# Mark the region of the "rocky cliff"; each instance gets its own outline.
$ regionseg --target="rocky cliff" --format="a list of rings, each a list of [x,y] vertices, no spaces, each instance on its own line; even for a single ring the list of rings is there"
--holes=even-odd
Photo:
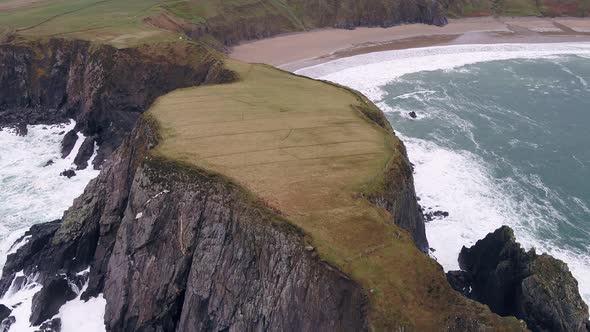
[[[76,291],[85,285],[82,300],[103,294],[107,302],[105,324],[109,331],[266,330],[368,330],[377,326],[398,327],[427,326],[441,330],[463,330],[486,329],[523,330],[516,320],[499,318],[474,302],[463,299],[450,289],[436,264],[417,250],[402,230],[386,235],[397,241],[394,247],[409,251],[398,253],[403,262],[413,262],[405,267],[414,280],[430,280],[410,288],[397,285],[404,293],[387,295],[386,289],[368,289],[359,276],[353,277],[325,260],[310,243],[309,236],[277,210],[224,176],[182,162],[163,158],[151,152],[160,142],[161,130],[151,116],[143,115],[113,154],[103,163],[100,175],[89,183],[85,191],[60,220],[33,226],[26,236],[28,240],[15,254],[9,256],[0,281],[0,296],[24,287],[33,279],[44,287],[33,299],[30,323],[45,331],[57,331],[61,323],[54,316],[65,302],[76,296]],[[383,178],[383,188],[376,188],[368,199],[384,209],[382,214],[409,231],[422,251],[427,247],[422,220],[413,189],[411,170],[400,142]],[[35,123],[58,121],[64,108],[54,110],[41,104],[48,100],[34,83],[24,82],[24,95],[34,95],[28,91],[40,91],[34,103],[2,95],[3,99],[21,107],[4,107],[5,112],[18,121],[27,118],[17,111],[32,112]],[[209,69],[203,68],[202,83],[223,82],[236,77],[212,60]],[[380,307],[381,303],[395,303],[406,301],[427,314],[426,319],[417,318],[403,306]],[[390,127],[376,107],[362,110],[367,117],[389,131]],[[5,326],[14,322],[8,308],[1,308]],[[33,54],[31,50],[7,51],[9,61],[15,60],[14,54]],[[361,255],[379,255],[380,248],[370,248]],[[376,319],[390,312],[385,323]],[[106,121],[113,114],[105,110]],[[159,86],[159,92],[172,87]],[[103,47],[88,45],[89,50]]]
[[[33,239],[15,255],[9,257],[0,286],[0,295],[6,291],[17,271],[24,270],[27,275],[37,273],[43,285],[54,281],[54,276],[64,273],[70,278],[91,264],[90,285],[84,297],[89,297],[103,291],[108,304],[105,321],[110,331],[195,330],[316,330],[366,330],[366,298],[361,288],[344,275],[320,260],[314,252],[305,250],[305,242],[300,231],[255,202],[238,187],[229,184],[222,178],[146,156],[147,150],[155,145],[156,136],[146,121],[136,128],[98,178],[92,181],[84,193],[65,214],[61,226],[56,230],[54,224],[38,225]],[[33,317],[51,318],[34,311]]]
[[[223,71],[222,60],[199,45],[185,43],[171,44],[154,44],[133,48],[119,49],[109,46],[76,40],[56,39],[25,40],[14,38],[8,42],[0,45],[0,126],[16,126],[22,128],[27,124],[48,124],[61,123],[73,118],[77,122],[75,131],[67,135],[64,144],[64,156],[69,154],[77,138],[76,132],[82,132],[88,139],[76,160],[78,167],[84,168],[92,154],[95,142],[99,147],[98,155],[95,161],[95,167],[100,166],[121,143],[131,130],[140,114],[145,111],[158,96],[178,88],[210,83],[223,83],[233,79],[229,73]]]
[[[352,29],[359,26],[378,27],[387,27],[404,23],[424,23],[442,26],[447,23],[443,7],[439,1],[405,0],[388,1],[384,0],[369,0],[365,1],[349,0],[344,1],[332,0],[311,1],[307,0],[290,0],[283,3],[276,1],[267,0],[252,2],[247,1],[221,2],[214,2],[207,6],[189,1],[181,1],[165,7],[167,11],[145,19],[148,23],[161,28],[185,33],[192,38],[211,36],[226,46],[230,46],[244,40],[264,38],[287,32],[302,31],[316,28],[329,27]]]
[[[22,275],[33,276],[45,287],[33,300],[32,324],[45,326],[46,331],[58,331],[59,321],[50,320],[64,302],[72,298],[74,285],[88,284],[83,300],[103,293],[107,302],[105,322],[108,331],[216,331],[221,330],[362,331],[371,329],[371,308],[367,289],[320,258],[314,249],[310,248],[303,232],[241,188],[222,176],[151,155],[149,151],[157,144],[159,135],[148,116],[141,120],[130,135],[74,204],[64,215],[63,220],[34,226],[27,235],[32,237],[17,253],[9,256],[0,284],[0,296],[11,287],[25,286]],[[451,295],[451,308],[460,307],[438,325],[437,330],[460,331],[483,330],[522,330],[516,321],[501,321],[473,303],[463,303]],[[432,288],[433,299],[447,294],[444,290]],[[399,326],[412,326],[414,322],[398,321]],[[90,274],[81,274],[89,265]]]
[[[512,315],[524,320],[532,331],[590,331],[588,308],[579,294],[577,282],[565,263],[546,254],[537,255],[533,249],[527,252],[515,241],[514,232],[506,225],[489,234],[470,248],[463,247],[458,260],[462,271],[452,271],[448,273],[448,278],[452,286],[466,296],[488,305],[492,311],[504,316]]]

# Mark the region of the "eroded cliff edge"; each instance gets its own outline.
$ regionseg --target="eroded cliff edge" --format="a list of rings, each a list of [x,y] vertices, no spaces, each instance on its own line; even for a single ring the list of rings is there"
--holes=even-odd
[[[177,43],[150,44],[132,48],[118,49],[111,46],[84,41],[54,38],[26,39],[15,37],[0,46],[0,127],[11,126],[22,128],[34,124],[49,124],[62,123],[72,119],[76,121],[76,129],[67,135],[63,145],[64,157],[69,154],[77,138],[77,131],[87,137],[86,149],[81,149],[77,163],[79,167],[86,164],[96,143],[100,148],[94,166],[98,168],[122,142],[132,129],[141,113],[145,112],[157,97],[175,89],[190,86],[228,82],[234,79],[229,71],[224,71],[220,57],[197,44]]]
[[[421,23],[442,26],[447,24],[445,13],[445,5],[442,1],[404,0],[389,1],[385,0],[367,0],[363,1],[347,0],[322,0],[318,1],[300,0],[291,0],[280,3],[273,1],[260,1],[256,2],[236,1],[230,3],[220,2],[208,6],[188,1],[181,1],[163,7],[167,10],[145,19],[148,24],[168,30],[187,34],[190,38],[212,37],[225,46],[230,46],[245,40],[266,38],[283,33],[329,27],[351,29],[361,26],[370,27],[387,27],[407,23]]]
[[[29,233],[32,237],[16,254],[9,257],[0,282],[0,295],[10,288],[24,286],[25,280],[16,273],[35,277],[47,289],[60,288],[64,279],[78,285],[88,283],[83,299],[103,293],[107,301],[105,323],[109,330],[273,330],[339,330],[398,329],[470,330],[477,329],[522,330],[523,326],[515,320],[499,318],[483,306],[463,298],[449,287],[439,266],[418,250],[420,228],[415,224],[420,216],[412,186],[411,171],[401,142],[393,137],[389,126],[377,108],[369,104],[359,112],[387,131],[396,155],[387,166],[367,198],[383,208],[378,215],[384,217],[386,234],[379,232],[375,235],[387,237],[392,244],[369,247],[358,256],[346,257],[328,257],[322,243],[318,243],[274,206],[262,200],[223,175],[189,164],[166,158],[152,152],[161,142],[162,131],[152,117],[144,115],[112,157],[104,164],[100,176],[93,180],[60,221],[35,226]],[[51,319],[59,302],[49,311],[42,295],[34,298],[32,322],[36,325]],[[395,264],[383,267],[385,273],[376,274],[371,264],[379,263],[383,255]],[[89,276],[78,276],[90,266]],[[289,74],[273,71],[280,77]],[[408,231],[396,227],[391,221]]]

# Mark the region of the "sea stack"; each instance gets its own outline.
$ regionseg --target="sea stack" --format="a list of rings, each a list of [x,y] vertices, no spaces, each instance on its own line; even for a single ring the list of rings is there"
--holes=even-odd
[[[514,316],[525,321],[531,331],[557,331],[561,332],[572,331],[580,332],[587,331],[590,326],[588,320],[589,316],[587,304],[582,300],[578,290],[578,284],[565,263],[547,254],[537,255],[534,249],[526,251],[516,242],[513,230],[507,226],[503,226],[469,248],[463,247],[459,257],[459,263],[462,271],[451,271],[447,275],[451,285],[458,291],[468,297],[488,305],[492,311],[503,316]]]

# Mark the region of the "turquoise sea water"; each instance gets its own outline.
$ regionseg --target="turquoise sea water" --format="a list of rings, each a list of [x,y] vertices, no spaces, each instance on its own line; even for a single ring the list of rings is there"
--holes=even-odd
[[[389,111],[387,115],[396,129],[407,141],[411,160],[415,163],[418,192],[425,207],[450,212],[449,220],[433,220],[428,226],[428,234],[435,252],[449,268],[453,268],[460,245],[473,243],[475,233],[485,233],[502,224],[507,224],[515,228],[518,239],[527,247],[536,247],[538,251],[551,253],[567,262],[578,278],[587,302],[590,297],[589,291],[590,275],[590,59],[578,56],[561,56],[542,59],[516,59],[476,63],[452,69],[412,73],[400,77],[394,82],[381,87],[385,93],[380,105]],[[454,233],[459,236],[437,236],[441,233]],[[415,111],[418,118],[412,119],[408,114]]]

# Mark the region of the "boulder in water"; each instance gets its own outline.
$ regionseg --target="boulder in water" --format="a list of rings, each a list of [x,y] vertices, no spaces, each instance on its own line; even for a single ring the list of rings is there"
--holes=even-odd
[[[68,156],[71,152],[74,147],[76,142],[78,138],[78,136],[75,130],[70,130],[70,131],[66,133],[62,141],[62,148],[61,152],[62,154],[62,158],[64,158]]]
[[[47,321],[40,325],[40,327],[34,332],[60,332],[61,330],[61,319],[59,318],[54,318],[53,320]]]
[[[10,328],[16,321],[15,317],[13,316],[9,316],[0,322],[0,332],[8,332]]]
[[[410,113],[409,111],[409,115],[410,117],[415,119],[416,117],[417,119],[417,115],[415,111],[411,111]]]
[[[78,295],[71,289],[69,282],[64,278],[60,277],[47,282],[44,286],[38,293],[34,295],[32,303],[32,311],[30,321],[33,326],[37,326],[58,313],[61,306],[68,301],[73,299]]]
[[[68,178],[70,178],[74,176],[76,176],[76,174],[74,170],[72,169],[68,169],[70,170],[65,170],[59,174],[61,175],[59,176],[64,176]]]
[[[427,221],[431,221],[435,219],[440,219],[445,218],[449,216],[449,213],[445,211],[438,210],[436,211],[431,211],[424,213],[425,220]]]
[[[16,128],[16,132],[18,136],[23,136],[23,137],[27,135],[28,134],[28,130],[27,125],[28,124],[20,122],[22,123],[17,124]]]
[[[88,162],[94,153],[95,137],[87,137],[83,142],[73,162],[77,165],[77,170],[87,169],[88,165]]]

